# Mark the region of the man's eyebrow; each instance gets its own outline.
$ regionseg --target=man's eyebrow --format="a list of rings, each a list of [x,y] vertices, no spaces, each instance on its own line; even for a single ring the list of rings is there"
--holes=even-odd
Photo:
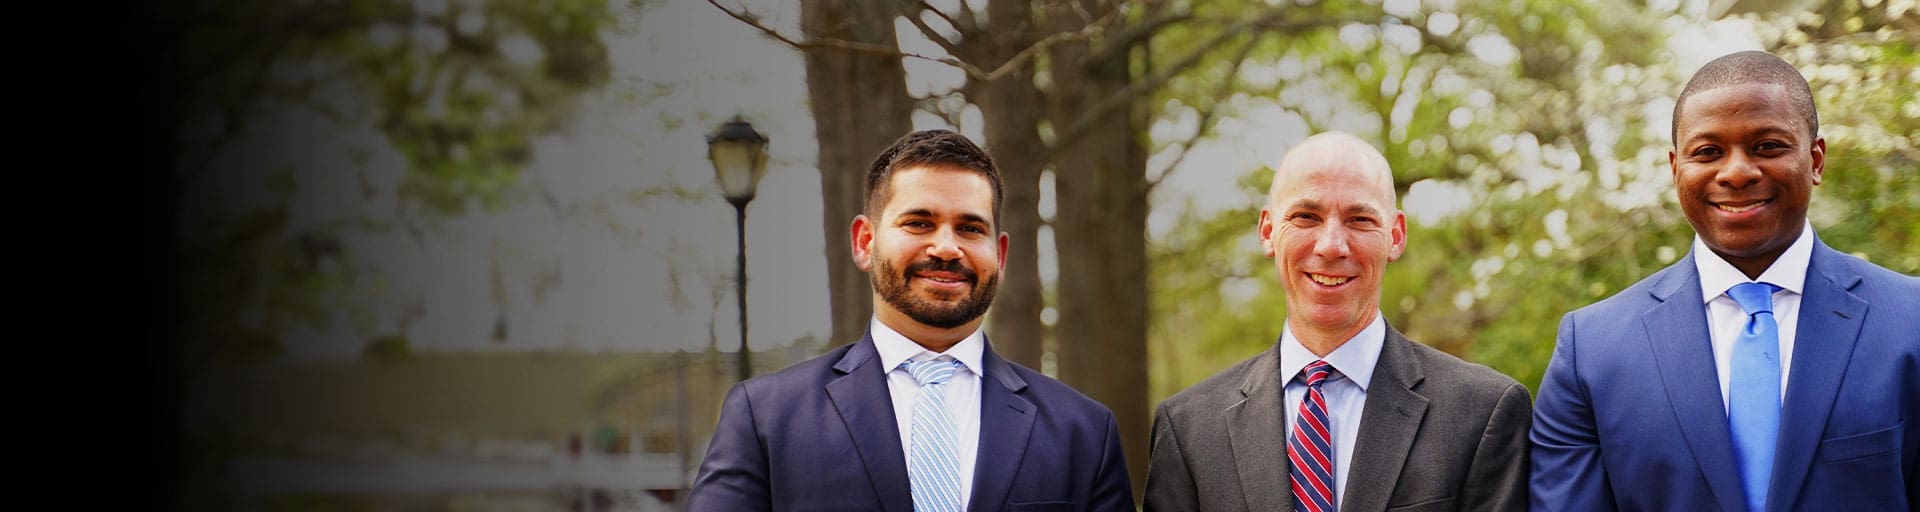
[[[1381,213],[1372,206],[1367,204],[1355,204],[1347,206],[1343,209],[1342,213],[1349,216],[1363,215],[1379,217]]]
[[[914,208],[898,213],[897,217],[904,218],[933,218],[938,217],[931,209],[923,208]],[[956,215],[964,222],[979,223],[991,227],[992,223],[988,217],[982,214],[976,213],[968,212]]]
[[[1696,142],[1721,142],[1736,135],[1723,134],[1720,130],[1701,128],[1686,133],[1679,146],[1684,147]],[[1764,126],[1755,130],[1754,133],[1760,136],[1768,136],[1787,135],[1797,143],[1801,140],[1801,134],[1792,127],[1775,124]]]

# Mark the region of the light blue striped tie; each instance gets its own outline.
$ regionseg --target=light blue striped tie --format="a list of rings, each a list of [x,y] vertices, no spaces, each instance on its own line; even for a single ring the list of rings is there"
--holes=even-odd
[[[920,361],[908,361],[901,364],[921,385],[912,420],[911,433],[911,448],[908,467],[911,493],[915,512],[959,512],[961,500],[956,422],[946,400],[946,382],[965,365],[947,355]]]
[[[1781,412],[1779,405],[1781,385],[1778,327],[1772,311],[1771,295],[1780,288],[1769,283],[1749,282],[1734,286],[1727,292],[1748,316],[1748,320],[1735,338],[1729,378],[1728,419],[1748,509],[1753,512],[1765,511]]]

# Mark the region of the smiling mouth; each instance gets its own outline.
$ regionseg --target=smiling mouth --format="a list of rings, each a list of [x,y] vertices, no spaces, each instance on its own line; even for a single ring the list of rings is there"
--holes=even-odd
[[[917,279],[922,280],[939,287],[956,287],[967,284],[971,282],[970,278],[965,274],[949,272],[924,272],[916,273],[912,276]]]
[[[1762,200],[1760,201],[1747,202],[1742,204],[1714,203],[1714,206],[1721,211],[1729,213],[1743,213],[1765,205],[1770,203],[1772,200]]]
[[[1353,277],[1338,277],[1312,273],[1305,274],[1313,281],[1324,286],[1337,286],[1345,283],[1353,279]]]

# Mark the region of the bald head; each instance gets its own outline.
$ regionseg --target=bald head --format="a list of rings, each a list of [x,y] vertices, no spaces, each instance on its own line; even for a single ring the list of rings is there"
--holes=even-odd
[[[1397,206],[1397,196],[1389,164],[1382,154],[1370,144],[1357,137],[1342,132],[1325,132],[1307,138],[1286,153],[1279,164],[1269,192],[1269,207],[1285,207],[1277,202],[1285,197],[1308,177],[1317,173],[1352,173],[1362,182],[1371,186],[1379,201],[1388,208]]]
[[[1391,172],[1387,160],[1367,142],[1347,134],[1326,133],[1310,137],[1288,152],[1277,167],[1267,207],[1263,209],[1257,227],[1264,255],[1274,260],[1276,272],[1288,298],[1287,330],[1315,355],[1323,356],[1353,337],[1380,314],[1378,308],[1386,265],[1402,256],[1406,243],[1404,215],[1398,211]]]

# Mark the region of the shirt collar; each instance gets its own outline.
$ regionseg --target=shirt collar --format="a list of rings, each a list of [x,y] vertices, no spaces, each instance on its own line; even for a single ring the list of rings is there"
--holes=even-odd
[[[1810,222],[1804,224],[1802,231],[1794,242],[1756,279],[1751,280],[1744,274],[1706,246],[1702,238],[1696,233],[1693,245],[1693,259],[1700,278],[1703,300],[1708,303],[1723,295],[1732,287],[1738,284],[1750,282],[1766,282],[1796,294],[1802,293],[1810,259],[1814,236]]]
[[[1361,331],[1323,358],[1314,355],[1294,336],[1289,325],[1284,327],[1280,346],[1280,370],[1283,384],[1295,378],[1305,366],[1315,360],[1324,360],[1343,376],[1359,386],[1362,391],[1366,391],[1384,343],[1385,327],[1383,316],[1377,310],[1374,319]]]
[[[947,354],[965,365],[967,370],[976,375],[983,375],[981,362],[985,345],[984,336],[981,330],[977,328],[961,341],[943,353],[934,353],[887,326],[874,317],[870,322],[869,332],[882,363],[884,371],[890,372],[898,368],[900,364],[911,359],[918,359],[923,356],[934,357]]]

